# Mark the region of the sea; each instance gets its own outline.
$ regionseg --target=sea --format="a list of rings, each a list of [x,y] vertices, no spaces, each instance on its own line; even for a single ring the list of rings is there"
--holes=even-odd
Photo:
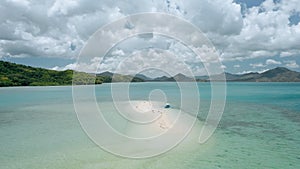
[[[170,151],[151,158],[134,159],[117,156],[106,151],[93,142],[81,127],[74,107],[72,93],[72,86],[34,87],[14,87],[0,88],[0,169],[7,169],[120,169],[226,169],[300,169],[300,83],[264,83],[230,82],[226,84],[226,103],[221,120],[216,130],[210,139],[201,145],[195,141],[191,147],[186,148],[179,145]],[[144,83],[131,83],[128,91],[131,100],[147,100],[151,91],[156,90],[163,91],[170,105],[179,108],[181,96],[177,84],[172,82],[146,82]],[[210,83],[197,83],[199,95],[200,108],[196,119],[201,122],[205,122],[211,102],[211,88]],[[96,100],[100,103],[113,102],[111,84],[101,84],[94,87]],[[109,110],[110,106],[104,109]]]

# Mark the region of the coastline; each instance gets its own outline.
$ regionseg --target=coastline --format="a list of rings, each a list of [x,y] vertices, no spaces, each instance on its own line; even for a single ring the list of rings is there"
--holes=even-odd
[[[177,82],[171,81],[163,82],[165,81],[147,81],[143,82],[116,82],[108,83],[96,84],[78,85],[48,85],[50,86],[46,85],[37,86],[39,85],[33,86],[29,86],[31,85],[25,86],[0,86],[0,90],[2,88],[25,88],[42,87],[64,87],[81,86],[91,86],[95,85],[96,86],[100,86],[106,84],[113,84],[130,83],[138,84],[141,83],[152,83],[156,84],[161,83],[194,83],[192,82],[187,82],[181,81]],[[282,82],[259,82],[261,81],[256,82],[238,81],[226,81],[226,83],[233,83],[254,84],[258,83],[259,84],[278,84],[283,83],[288,84],[300,84],[300,82],[288,82],[290,81]],[[210,81],[204,82],[197,82],[196,80],[196,83],[202,83],[207,84],[205,83],[210,83]],[[223,81],[215,81],[215,83],[221,82]]]

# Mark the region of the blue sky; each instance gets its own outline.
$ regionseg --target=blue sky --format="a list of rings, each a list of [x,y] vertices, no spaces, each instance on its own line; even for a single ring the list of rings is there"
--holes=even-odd
[[[265,0],[236,0],[234,1],[240,4],[244,4],[248,7],[246,8],[251,8],[252,7],[261,5],[264,1]]]
[[[144,12],[162,12],[172,14],[187,20],[202,30],[215,46],[224,65],[225,71],[233,73],[243,73],[253,71],[261,72],[275,67],[282,66],[293,70],[300,71],[300,2],[296,0],[215,0],[192,0],[188,1],[174,0],[158,1],[138,0],[133,3],[122,0],[113,1],[107,0],[71,0],[67,1],[61,0],[47,0],[43,2],[35,0],[6,0],[0,2],[0,59],[33,66],[59,70],[70,69],[74,68],[77,56],[87,40],[100,27],[112,21],[132,14]],[[140,44],[140,39],[128,41],[126,46],[118,48],[125,55],[130,55],[136,51],[135,45]],[[112,58],[111,62],[107,63],[103,69],[112,70],[113,66],[108,64],[119,60]],[[159,40],[151,40],[157,42],[156,46],[164,44]]]

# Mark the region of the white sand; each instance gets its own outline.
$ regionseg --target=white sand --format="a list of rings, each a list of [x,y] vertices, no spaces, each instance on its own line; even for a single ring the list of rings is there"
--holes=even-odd
[[[172,133],[172,131],[174,135],[184,134],[180,132],[186,132],[187,128],[189,128],[195,119],[195,117],[193,117],[188,114],[177,109],[172,108],[164,108],[165,103],[160,102],[137,100],[139,101],[121,102],[115,103],[115,105],[119,111],[118,112],[119,115],[123,120],[128,119],[126,125],[121,128],[121,133],[129,137],[136,138],[144,138],[155,137],[165,133],[165,132]],[[110,120],[117,120],[114,118]]]
[[[155,119],[153,119],[155,125],[153,126],[161,130],[165,130],[171,127],[172,127],[172,121],[176,120],[172,118],[175,118],[170,116],[173,115],[174,117],[174,110],[170,108],[168,109],[164,108],[164,104],[159,102],[141,101],[132,101],[131,104],[134,110],[132,113],[133,116],[138,113],[149,114],[153,114],[151,115],[157,118]]]
[[[145,157],[155,155],[173,147],[183,140],[190,131],[194,123],[197,119],[189,114],[174,108],[168,108],[164,108],[165,104],[166,103],[149,101],[137,100],[138,101],[122,102],[114,102],[99,103],[99,107],[106,122],[99,122],[91,123],[91,118],[95,118],[92,116],[90,117],[86,115],[82,117],[87,118],[87,124],[89,124],[94,135],[93,139],[98,142],[109,151],[112,152],[129,157]],[[192,132],[187,139],[184,140],[185,144],[190,145],[192,137],[193,143],[197,143],[197,139],[200,133],[201,127],[197,121],[197,126],[194,127],[196,132]],[[90,110],[90,105],[85,107]],[[111,127],[106,127],[108,123]]]

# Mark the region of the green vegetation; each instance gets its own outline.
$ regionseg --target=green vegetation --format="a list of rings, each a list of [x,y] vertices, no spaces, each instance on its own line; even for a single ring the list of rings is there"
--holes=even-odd
[[[67,85],[72,84],[72,81],[73,71],[69,70],[63,71],[58,71],[50,70],[39,68],[35,68],[28,66],[12,63],[0,61],[0,86],[34,86],[63,85]]]
[[[13,86],[47,86],[68,85],[72,85],[72,82],[77,85],[97,84],[115,82],[130,82],[128,81],[137,82],[142,82],[142,79],[130,76],[123,75],[119,75],[113,78],[109,76],[104,76],[79,72],[75,72],[71,70],[61,71],[50,70],[41,68],[36,68],[32,67],[8,62],[0,61],[0,87]],[[74,74],[74,79],[73,77]]]
[[[145,75],[139,74],[134,77],[129,75],[115,74],[109,72],[105,72],[98,74],[92,74],[81,72],[74,72],[73,70],[59,71],[51,70],[40,68],[36,68],[32,67],[8,62],[0,61],[0,87],[13,86],[47,86],[68,85],[72,85],[72,83],[76,85],[83,85],[98,84],[116,82],[144,82],[146,81],[157,82],[192,81],[192,78],[186,76],[182,74],[178,74],[173,77],[168,77],[164,76],[153,79],[146,77]],[[239,75],[231,74],[226,72],[226,80],[229,81],[252,82],[300,82],[300,73],[285,68],[279,67],[278,68],[272,69],[262,73],[251,73]],[[201,81],[206,82],[210,80],[208,76],[199,77],[195,77],[197,81]],[[219,75],[213,75],[217,80]]]

